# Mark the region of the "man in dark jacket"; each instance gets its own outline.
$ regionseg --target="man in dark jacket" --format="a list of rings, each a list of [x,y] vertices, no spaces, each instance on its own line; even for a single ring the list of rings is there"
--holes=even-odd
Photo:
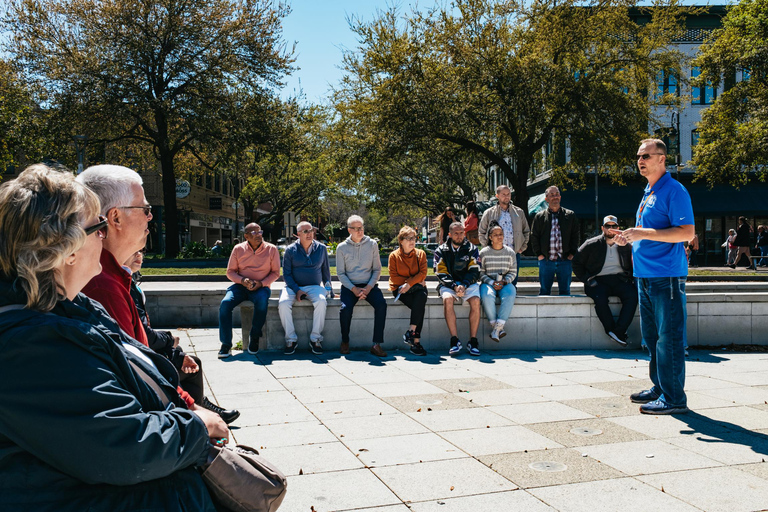
[[[540,295],[550,295],[555,275],[557,275],[559,295],[570,295],[570,288],[572,268],[571,263],[579,243],[579,235],[578,224],[573,211],[560,207],[561,197],[559,189],[555,186],[551,186],[546,189],[545,198],[549,206],[534,217],[531,229],[530,241],[533,252],[538,257],[540,288]]]
[[[753,232],[752,228],[747,221],[746,217],[742,216],[739,219],[739,225],[736,231],[737,233],[735,241],[735,245],[739,248],[732,265],[730,267],[735,269],[741,258],[742,254],[747,256],[748,260],[748,269],[755,270],[754,264],[751,259],[752,256],[750,251],[752,232]]]
[[[465,238],[465,230],[461,222],[453,222],[449,228],[449,237],[447,241],[438,247],[434,254],[434,269],[439,282],[437,290],[443,301],[445,318],[451,337],[449,355],[456,356],[460,353],[462,346],[458,336],[454,306],[454,302],[460,299],[466,300],[470,307],[469,321],[470,325],[470,338],[467,348],[471,355],[480,356],[477,337],[480,318],[480,297],[478,281],[480,273],[478,248]]]
[[[604,218],[601,235],[589,239],[580,247],[573,261],[573,270],[578,280],[584,283],[585,293],[595,301],[595,311],[607,334],[610,338],[623,346],[627,345],[627,330],[633,319],[638,303],[638,293],[633,281],[632,256],[632,245],[618,246],[610,229],[619,229],[616,216],[609,215]],[[618,319],[615,321],[608,303],[609,296],[618,296],[622,304]]]

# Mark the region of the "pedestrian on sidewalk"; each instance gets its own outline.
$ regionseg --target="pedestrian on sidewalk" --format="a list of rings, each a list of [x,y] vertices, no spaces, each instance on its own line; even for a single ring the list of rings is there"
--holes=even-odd
[[[732,264],[731,267],[735,269],[739,262],[742,255],[746,255],[748,258],[748,264],[747,269],[755,269],[753,261],[751,259],[751,252],[750,252],[752,228],[747,221],[746,217],[742,216],[739,219],[739,225],[736,231],[735,245],[737,246],[737,251]]]

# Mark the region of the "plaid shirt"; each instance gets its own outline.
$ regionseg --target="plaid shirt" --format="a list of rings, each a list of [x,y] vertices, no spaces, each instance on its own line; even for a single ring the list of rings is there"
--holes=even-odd
[[[562,257],[562,237],[557,214],[552,214],[552,224],[550,234],[550,238],[549,259],[554,261]]]

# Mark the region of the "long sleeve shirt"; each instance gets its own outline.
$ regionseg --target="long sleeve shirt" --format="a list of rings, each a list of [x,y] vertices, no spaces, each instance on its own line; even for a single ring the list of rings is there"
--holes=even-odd
[[[342,285],[350,290],[358,284],[374,286],[377,282],[381,273],[381,262],[378,249],[378,244],[365,235],[359,243],[352,242],[351,236],[337,246],[336,253],[337,276]]]
[[[299,241],[293,243],[286,249],[283,259],[283,274],[286,285],[297,294],[301,286],[321,285],[325,282],[330,282],[330,270],[326,247],[314,239],[307,252]]]
[[[398,248],[390,254],[388,267],[389,271],[389,287],[392,292],[407,282],[411,286],[422,282],[426,279],[428,268],[426,254],[423,250],[415,249],[408,254],[404,254],[401,249]]]
[[[248,241],[234,246],[229,260],[226,274],[228,279],[233,282],[239,284],[246,278],[256,281],[260,281],[264,287],[268,287],[279,278],[280,270],[280,259],[277,247],[264,241],[255,251],[250,245]]]

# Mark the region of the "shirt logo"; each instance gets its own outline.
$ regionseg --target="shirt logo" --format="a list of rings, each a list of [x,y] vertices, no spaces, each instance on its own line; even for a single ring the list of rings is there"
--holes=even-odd
[[[654,205],[656,201],[656,197],[655,195],[651,195],[648,199],[646,206],[650,208],[652,208]]]

